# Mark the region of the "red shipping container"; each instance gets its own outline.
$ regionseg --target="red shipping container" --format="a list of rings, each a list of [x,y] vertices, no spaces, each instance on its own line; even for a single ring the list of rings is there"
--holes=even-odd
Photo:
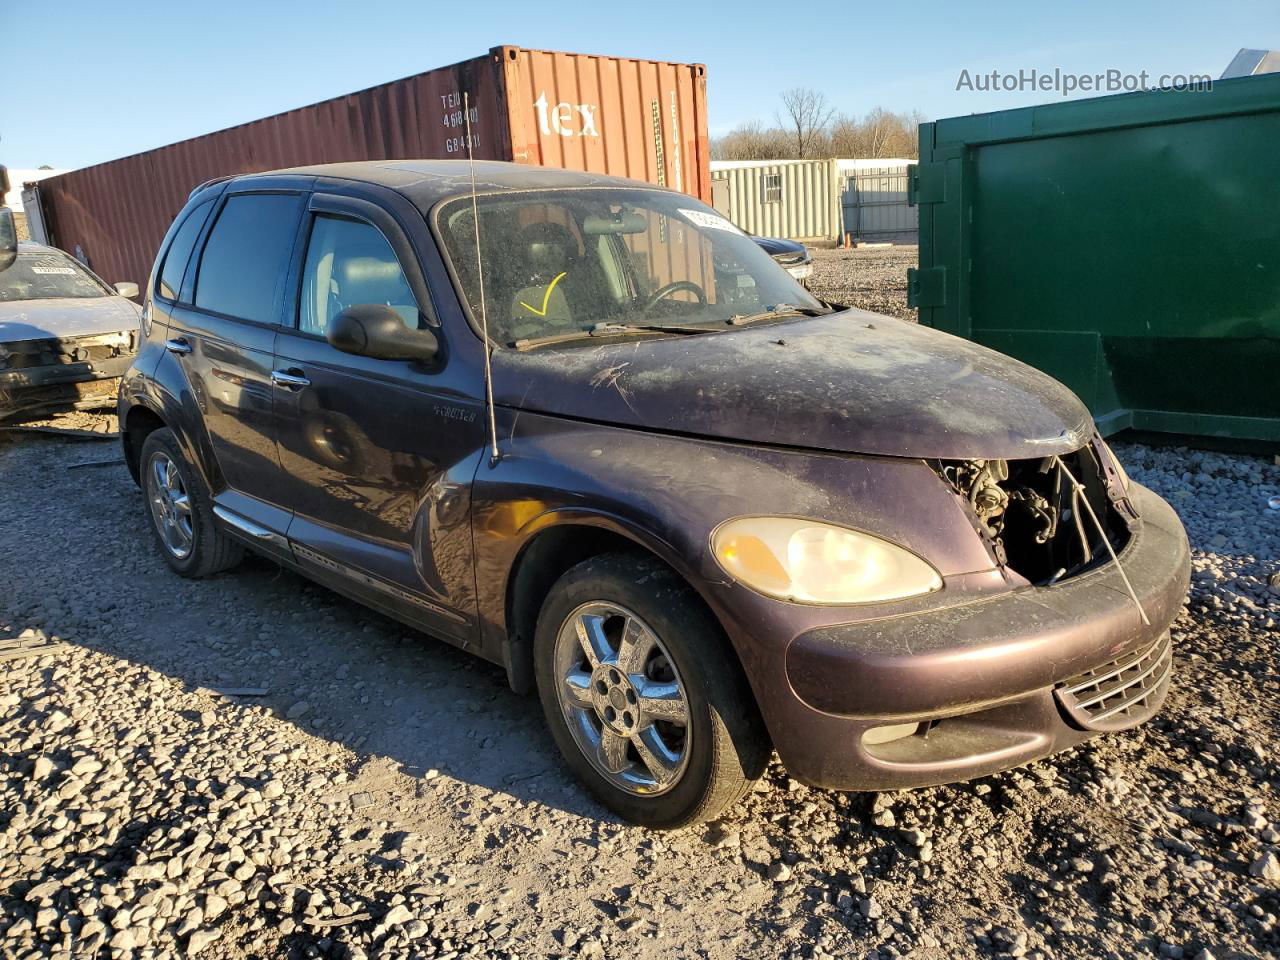
[[[705,66],[533,50],[501,45],[484,56],[191,139],[40,181],[35,190],[49,243],[84,257],[95,271],[109,280],[146,281],[162,236],[194,187],[213,178],[294,166],[360,160],[467,157],[463,93],[469,96],[474,157],[505,160],[628,177],[671,187],[711,201]]]

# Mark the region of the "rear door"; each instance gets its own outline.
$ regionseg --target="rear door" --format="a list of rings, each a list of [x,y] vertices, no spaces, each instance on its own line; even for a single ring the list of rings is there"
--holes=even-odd
[[[164,255],[156,271],[151,303],[151,322],[163,328],[167,327],[171,313],[181,303],[190,303],[191,285],[184,285],[190,261],[218,197],[210,196],[192,208],[180,222],[176,221],[171,227],[172,241],[162,247]]]
[[[282,549],[291,511],[280,493],[280,469],[274,440],[272,369],[274,342],[281,318],[286,284],[305,200],[304,189],[273,186],[270,180],[255,180],[227,191],[220,199],[193,265],[186,272],[191,295],[170,307],[166,349],[178,359],[191,395],[183,400],[198,407],[212,462],[210,484],[223,517]]]
[[[355,356],[338,351],[324,339],[328,323],[342,308],[362,304],[391,305],[408,327],[434,326],[430,296],[413,242],[394,215],[367,198],[317,193],[311,198],[290,319],[276,339],[276,424],[282,474],[279,494],[295,511],[287,534],[296,557],[313,575],[438,634],[467,645],[475,637],[475,595],[470,528],[470,488],[483,444],[481,408],[477,396],[458,393],[458,372],[448,370],[447,348],[430,364]]]

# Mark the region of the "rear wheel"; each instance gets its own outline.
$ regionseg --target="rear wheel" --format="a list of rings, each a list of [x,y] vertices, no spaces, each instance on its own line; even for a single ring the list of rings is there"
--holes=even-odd
[[[749,689],[715,621],[693,593],[673,572],[651,560],[623,555],[608,555],[589,559],[571,569],[553,586],[541,611],[535,641],[535,664],[541,701],[552,733],[568,763],[603,803],[628,820],[651,827],[674,828],[714,818],[739,799],[762,774],[769,755],[768,743]]]
[[[205,577],[234,567],[243,558],[243,548],[218,528],[213,518],[211,497],[197,472],[185,458],[172,431],[166,427],[150,432],[143,444],[140,475],[152,532],[163,556],[173,570],[183,576],[194,578]]]

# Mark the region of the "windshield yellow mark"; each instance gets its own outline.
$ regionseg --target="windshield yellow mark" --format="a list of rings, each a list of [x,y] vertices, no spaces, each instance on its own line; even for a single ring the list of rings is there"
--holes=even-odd
[[[538,309],[523,301],[520,301],[520,305],[524,307],[537,316],[546,316],[550,297],[556,285],[566,274],[566,272],[562,272],[554,278],[552,282],[548,285],[543,301],[542,308]]]

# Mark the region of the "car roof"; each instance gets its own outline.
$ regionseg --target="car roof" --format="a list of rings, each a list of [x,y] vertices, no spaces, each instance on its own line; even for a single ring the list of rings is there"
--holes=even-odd
[[[424,212],[441,199],[470,194],[472,187],[472,164],[466,160],[422,159],[349,162],[290,168],[236,177],[234,182],[243,182],[258,177],[287,175],[320,177],[351,180],[381,185],[402,194]],[[662,190],[650,183],[597,174],[508,162],[478,160],[474,163],[475,189],[481,193],[523,190],[605,187]]]

